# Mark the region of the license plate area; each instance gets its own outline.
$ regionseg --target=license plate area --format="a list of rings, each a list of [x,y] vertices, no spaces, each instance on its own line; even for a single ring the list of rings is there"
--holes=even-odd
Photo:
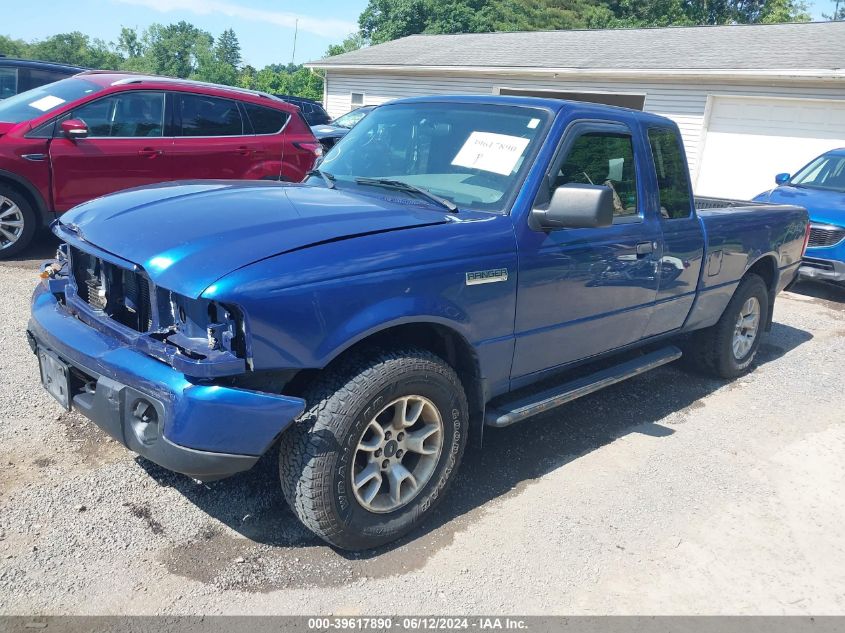
[[[43,349],[39,349],[38,356],[42,383],[45,389],[67,410],[71,410],[70,401],[70,370],[69,366],[53,354]]]

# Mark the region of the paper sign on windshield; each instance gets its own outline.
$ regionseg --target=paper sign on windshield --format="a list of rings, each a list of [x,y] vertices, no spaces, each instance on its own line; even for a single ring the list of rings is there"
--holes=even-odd
[[[28,104],[31,105],[30,106],[39,110],[45,112],[65,102],[65,100],[55,96],[49,95]]]
[[[453,160],[452,165],[483,170],[503,175],[509,175],[514,169],[528,144],[530,139],[494,133],[474,131],[469,137]]]

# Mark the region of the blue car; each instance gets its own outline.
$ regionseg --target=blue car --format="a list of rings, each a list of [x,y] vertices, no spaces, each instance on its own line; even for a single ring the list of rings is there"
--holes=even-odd
[[[778,174],[775,178],[777,187],[756,197],[754,201],[799,205],[808,209],[811,221],[811,230],[808,245],[799,274],[806,278],[830,281],[845,285],[845,147],[825,153],[816,158],[792,176],[786,173]]]

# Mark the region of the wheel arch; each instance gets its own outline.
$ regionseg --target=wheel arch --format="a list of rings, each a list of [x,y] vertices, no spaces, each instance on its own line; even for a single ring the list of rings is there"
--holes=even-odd
[[[759,257],[746,271],[743,276],[744,279],[751,274],[755,274],[762,278],[768,289],[769,297],[769,301],[764,330],[768,332],[772,329],[774,302],[779,278],[779,272],[776,256],[770,252]]]
[[[37,214],[42,226],[46,226],[50,222],[52,218],[46,203],[40,193],[30,182],[18,175],[6,170],[0,170],[0,184],[10,186],[18,191],[27,198],[33,209]]]
[[[466,337],[450,322],[432,317],[407,319],[382,324],[360,334],[332,352],[321,369],[301,370],[286,388],[286,393],[295,393],[304,388],[317,373],[324,371],[340,361],[347,355],[370,348],[396,348],[404,346],[412,346],[425,349],[439,356],[455,370],[464,388],[469,404],[471,433],[480,440],[480,434],[476,435],[474,431],[482,426],[487,391],[478,355]]]

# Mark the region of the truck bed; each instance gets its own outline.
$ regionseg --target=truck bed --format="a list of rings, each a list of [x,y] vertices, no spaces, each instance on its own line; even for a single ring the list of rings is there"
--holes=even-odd
[[[704,210],[724,208],[743,207],[765,206],[764,203],[755,202],[744,200],[733,199],[702,196],[694,196],[694,203],[696,210]]]

